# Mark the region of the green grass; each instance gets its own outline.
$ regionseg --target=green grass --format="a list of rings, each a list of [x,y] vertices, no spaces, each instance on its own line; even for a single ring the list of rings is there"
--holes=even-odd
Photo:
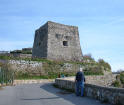
[[[37,58],[22,58],[9,56],[4,55],[0,55],[0,59],[5,60],[20,60],[33,61],[43,62],[52,63],[52,61],[50,60]]]
[[[101,71],[102,72],[97,71],[99,72],[86,71],[85,73],[84,71],[84,75],[103,75],[105,74]]]
[[[24,76],[22,76],[14,78],[18,80],[22,80],[35,79],[51,79],[47,77],[49,76],[26,76],[28,77]]]
[[[54,73],[50,72],[52,73],[48,73],[48,75],[44,75],[38,76],[34,75],[30,76],[32,75],[28,75],[28,73],[24,73],[20,74],[22,73],[16,75],[15,78],[16,79],[21,80],[26,79],[24,80],[31,79],[53,79],[58,78],[59,73]],[[62,74],[61,72],[61,76],[63,73],[65,77],[74,76],[77,74],[75,73],[71,73],[63,72]],[[89,73],[84,75],[103,75],[99,73],[100,74],[94,73]]]
[[[50,73],[47,75],[35,76],[37,75],[30,76],[32,75],[28,75],[28,73],[23,74],[25,73],[21,74],[17,74],[15,77],[15,79],[21,79],[19,80],[26,79],[53,79],[58,78],[58,75],[60,74],[54,73]],[[73,74],[63,73],[65,76],[75,76]]]
[[[46,59],[40,58],[22,58],[9,56],[4,55],[0,55],[0,59],[7,60],[21,60],[32,61],[45,62],[49,63],[50,64],[58,64],[63,65],[65,63],[76,64],[85,65],[85,64],[84,62],[74,61],[54,61]],[[91,64],[93,64],[91,63],[96,64],[95,60],[94,62],[90,63],[92,62],[88,63],[88,61],[86,64]]]

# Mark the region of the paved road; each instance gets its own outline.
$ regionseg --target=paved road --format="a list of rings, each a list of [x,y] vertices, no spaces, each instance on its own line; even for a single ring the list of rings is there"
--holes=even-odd
[[[43,83],[41,84],[29,84],[17,86],[8,86],[3,88],[5,89],[0,90],[0,105],[105,105],[105,104],[102,104],[99,101],[85,97],[76,97],[75,94],[66,92],[62,90],[54,88],[51,83]],[[110,104],[106,104],[106,105],[109,105]]]

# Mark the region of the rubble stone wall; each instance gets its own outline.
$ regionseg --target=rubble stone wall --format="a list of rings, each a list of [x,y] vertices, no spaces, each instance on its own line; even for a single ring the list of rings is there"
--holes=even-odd
[[[105,103],[109,103],[117,105],[124,105],[124,89],[122,88],[107,87],[99,86],[91,84],[85,84],[84,95],[88,97],[94,98],[101,101],[101,102]],[[63,79],[57,79],[56,78],[55,83],[58,87],[68,89],[75,90],[75,85],[74,81]]]
[[[113,73],[107,73],[109,74],[101,75],[95,75],[85,76],[86,83],[91,84],[97,85],[100,86],[111,86],[112,84],[116,79],[116,75],[111,74]],[[67,77],[69,78],[64,78],[67,80],[75,81],[75,77]]]

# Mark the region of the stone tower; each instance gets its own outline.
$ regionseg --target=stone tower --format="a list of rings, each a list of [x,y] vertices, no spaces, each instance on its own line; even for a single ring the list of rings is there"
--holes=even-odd
[[[51,60],[55,60],[74,61],[78,61],[82,60],[82,53],[80,45],[78,29],[79,28],[75,26],[71,26],[57,23],[49,21],[48,22],[35,31],[35,35],[34,42],[33,46],[32,57],[43,58],[49,59]]]

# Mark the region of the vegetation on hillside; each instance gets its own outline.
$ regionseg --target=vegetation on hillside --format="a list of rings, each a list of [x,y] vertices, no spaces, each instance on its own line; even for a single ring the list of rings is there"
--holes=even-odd
[[[41,70],[39,70],[39,75],[36,74],[30,75],[27,69],[27,72],[23,72],[19,71],[20,72],[15,73],[15,78],[20,79],[28,79],[32,78],[33,80],[33,78],[37,79],[44,78],[54,78],[58,77],[58,75],[64,74],[66,76],[74,76],[76,74],[77,70],[77,68],[82,67],[84,70],[84,74],[87,75],[103,75],[105,70],[106,71],[111,72],[111,66],[106,62],[102,59],[100,59],[97,61],[95,61],[93,57],[92,58],[91,54],[88,54],[83,56],[83,61],[79,62],[67,61],[53,61],[45,59],[33,58],[19,58],[11,56],[0,55],[0,59],[7,60],[18,60],[33,61],[42,62],[43,64],[43,68],[44,72],[41,72]],[[69,66],[71,65],[73,69],[68,71],[69,70],[66,70],[68,66]]]
[[[120,73],[120,80],[123,85],[124,85],[124,72]]]
[[[99,59],[98,61],[99,65],[104,67],[104,70],[109,71],[111,70],[111,68],[110,64],[106,62],[102,59]]]
[[[101,71],[99,70],[103,71],[107,71],[111,72],[111,68],[110,64],[106,62],[102,59],[100,59],[97,61],[95,61],[93,57],[92,58],[91,54],[86,54],[88,55],[84,55],[83,58],[83,62],[86,66],[87,64],[87,69],[86,67],[83,69],[86,69],[86,71]]]
[[[7,63],[1,63],[0,61],[0,84],[5,84],[3,83],[9,84],[13,83],[14,75],[13,70],[10,69],[10,65]]]
[[[120,72],[120,74],[116,76],[116,81],[113,82],[113,86],[116,87],[124,88],[124,71]]]

